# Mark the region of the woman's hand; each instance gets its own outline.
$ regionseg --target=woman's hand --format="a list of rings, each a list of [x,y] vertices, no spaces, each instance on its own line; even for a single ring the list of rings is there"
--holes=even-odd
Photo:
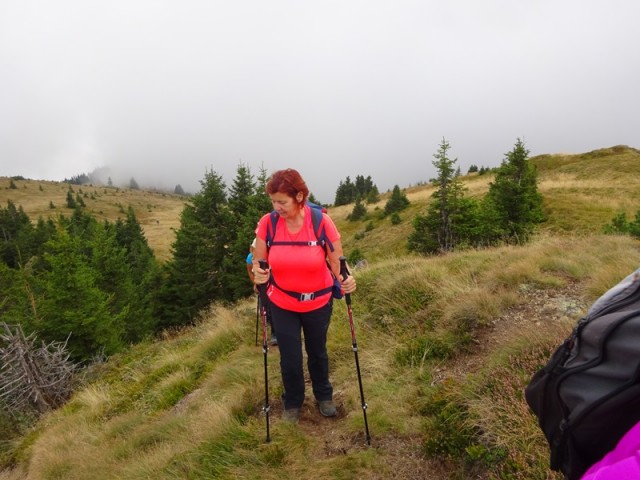
[[[258,263],[254,263],[253,266],[254,283],[257,285],[262,285],[267,283],[269,279],[269,269],[261,269]]]
[[[341,283],[341,287],[343,291],[345,294],[349,294],[353,293],[356,289],[356,282],[354,277],[349,274],[346,279],[342,280]]]

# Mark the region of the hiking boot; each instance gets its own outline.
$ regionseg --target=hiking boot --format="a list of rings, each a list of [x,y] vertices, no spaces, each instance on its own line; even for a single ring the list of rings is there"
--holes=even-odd
[[[300,409],[298,408],[292,408],[288,409],[285,409],[282,416],[282,419],[287,422],[292,423],[298,423],[300,414]]]
[[[324,400],[318,402],[319,409],[321,414],[325,417],[332,417],[337,414],[337,410],[335,405],[332,400]]]
[[[270,342],[272,346],[276,346],[278,345],[278,341],[276,336],[272,334]]]

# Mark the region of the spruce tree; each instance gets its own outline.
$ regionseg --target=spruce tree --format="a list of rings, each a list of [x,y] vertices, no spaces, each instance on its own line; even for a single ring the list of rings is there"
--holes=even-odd
[[[263,167],[261,167],[257,179],[257,183],[255,192],[255,196],[253,200],[255,204],[258,211],[263,214],[270,212],[273,208],[270,197],[266,194],[266,185],[269,179],[268,171]]]
[[[457,159],[450,159],[448,153],[450,146],[448,142],[443,138],[438,151],[434,156],[436,160],[432,162],[438,171],[438,175],[434,182],[437,188],[433,195],[432,209],[437,215],[439,222],[437,233],[438,242],[440,249],[446,251],[451,250],[454,246],[454,241],[452,220],[452,216],[462,189],[461,183],[456,174],[456,165]]]
[[[491,208],[499,226],[500,230],[504,232],[504,240],[509,242],[518,243],[526,242],[534,230],[535,226],[544,220],[544,216],[542,208],[542,197],[537,188],[537,173],[534,166],[528,161],[529,151],[522,140],[518,138],[512,150],[506,154],[501,166],[497,169],[494,181],[490,184],[487,196],[486,208]]]
[[[123,337],[124,331],[124,316],[111,308],[112,296],[100,288],[100,274],[91,264],[91,260],[87,253],[88,244],[85,239],[62,228],[56,237],[48,241],[44,257],[46,268],[38,278],[40,295],[37,316],[31,325],[32,331],[37,331],[44,340],[51,341],[63,341],[68,337],[68,345],[75,361],[87,360],[100,352],[111,354],[124,347]]]
[[[347,219],[351,221],[355,221],[360,220],[366,217],[367,211],[366,207],[359,198],[357,198],[354,206],[351,213],[348,215]]]
[[[408,207],[410,203],[404,192],[400,189],[398,185],[395,185],[392,191],[391,197],[389,199],[386,203],[384,209],[384,214],[389,215],[395,212],[399,212],[403,210]]]
[[[71,209],[75,209],[77,205],[73,193],[74,192],[70,189],[67,193],[66,197],[66,201],[67,207]]]
[[[236,300],[251,294],[253,290],[246,273],[246,258],[249,252],[249,247],[255,235],[256,224],[264,212],[266,192],[257,185],[249,168],[243,165],[239,165],[229,195],[229,208],[231,215],[232,227],[230,231],[230,237],[226,256],[223,262],[223,274],[225,289],[224,298],[230,301]]]
[[[180,217],[180,226],[176,233],[176,239],[172,245],[173,259],[165,265],[165,280],[158,305],[157,314],[163,327],[183,325],[193,322],[200,310],[214,300],[222,300],[225,288],[223,284],[222,267],[228,245],[229,232],[235,225],[228,208],[224,182],[221,176],[213,171],[207,171],[201,183],[202,188],[184,207]]]
[[[33,227],[29,218],[21,206],[17,207],[10,199],[5,209],[0,208],[0,260],[12,268],[17,268],[22,261],[28,260],[34,250],[35,246],[32,242]]]
[[[312,192],[309,192],[309,194],[307,200],[307,201],[318,205],[322,205],[322,202],[319,201]]]
[[[380,200],[380,196],[379,191],[376,185],[373,185],[371,189],[366,195],[366,201],[368,204],[372,204],[376,203]]]
[[[425,215],[418,215],[414,218],[413,225],[414,231],[409,235],[408,244],[409,250],[425,254],[450,251],[459,245],[473,242],[477,234],[477,203],[464,197],[464,188],[458,174],[456,166],[457,159],[450,159],[448,152],[451,145],[443,138],[432,164],[437,168],[438,175],[432,182],[437,188],[433,194]]]
[[[356,193],[356,188],[354,184],[351,180],[348,175],[343,183],[341,180],[337,189],[334,204],[336,206],[345,205],[351,203],[355,201]]]
[[[153,310],[153,305],[156,299],[160,285],[160,267],[154,255],[153,251],[148,244],[141,226],[136,217],[133,208],[129,205],[125,221],[118,219],[113,226],[115,233],[115,242],[124,252],[124,261],[127,266],[127,275],[124,281],[130,288],[122,289],[123,297],[128,298],[128,308],[127,317],[132,321],[127,321],[126,328],[126,339],[131,342],[135,342],[155,332],[157,322]]]

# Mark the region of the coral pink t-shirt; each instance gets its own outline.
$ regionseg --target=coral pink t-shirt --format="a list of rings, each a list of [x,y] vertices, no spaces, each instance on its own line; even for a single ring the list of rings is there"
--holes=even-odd
[[[312,300],[302,301],[289,295],[281,290],[286,290],[301,293],[316,292],[333,285],[333,278],[326,264],[326,257],[325,250],[321,246],[293,245],[274,245],[269,248],[267,261],[271,270],[272,279],[276,282],[279,288],[270,283],[267,292],[270,300],[279,307],[288,310],[298,312],[308,312],[324,306],[329,300],[332,292],[317,296]],[[303,226],[299,232],[291,234],[288,229],[285,221],[281,216],[278,220],[274,241],[288,241],[301,242],[316,241],[316,236],[313,230],[312,217],[309,205],[305,205]],[[323,219],[321,224],[325,230],[326,237],[334,244],[340,237],[338,230],[329,216],[323,213]],[[267,236],[267,229],[271,221],[270,214],[266,214],[259,221],[255,232],[257,237],[265,241]]]

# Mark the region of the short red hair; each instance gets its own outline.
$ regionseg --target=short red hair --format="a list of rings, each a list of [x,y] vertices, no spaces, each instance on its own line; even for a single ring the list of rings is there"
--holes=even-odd
[[[300,205],[305,203],[309,193],[308,187],[300,174],[297,170],[288,168],[289,169],[279,170],[273,173],[266,185],[266,193],[270,195],[276,193],[283,193],[292,198]],[[297,202],[296,197],[298,193],[303,193],[303,198],[301,202]]]

